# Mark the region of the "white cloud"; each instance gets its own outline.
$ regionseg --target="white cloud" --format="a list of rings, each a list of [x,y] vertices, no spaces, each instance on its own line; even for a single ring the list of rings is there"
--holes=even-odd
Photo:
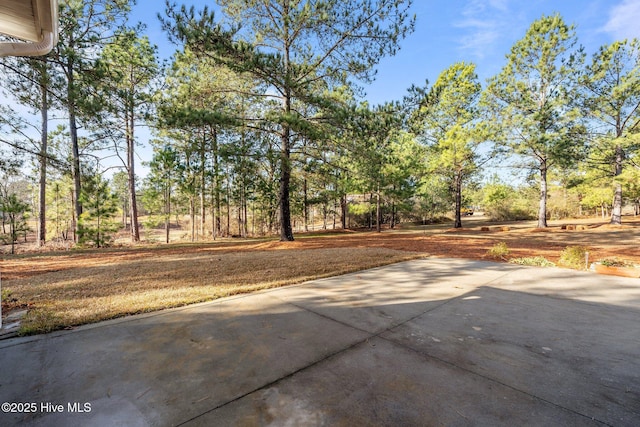
[[[509,0],[492,0],[488,1],[478,0],[470,0],[462,10],[462,19],[454,23],[454,26],[463,30],[464,34],[457,39],[461,50],[468,51],[477,58],[483,59],[490,48],[500,39],[506,28],[506,23],[510,21],[506,18],[509,12],[508,7]]]
[[[624,0],[619,4],[612,8],[607,22],[603,28],[603,31],[610,33],[617,39],[640,37],[640,27],[638,24],[640,21],[640,1],[636,0]]]
[[[503,12],[507,12],[509,0],[489,0],[489,3],[491,7],[498,10]]]

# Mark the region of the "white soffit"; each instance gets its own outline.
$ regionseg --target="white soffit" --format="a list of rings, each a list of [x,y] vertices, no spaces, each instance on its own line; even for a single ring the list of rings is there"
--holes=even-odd
[[[57,0],[0,0],[0,33],[16,38],[24,40],[29,43],[13,43],[0,45],[0,55],[14,54],[19,55],[32,55],[41,54],[46,49],[51,49],[57,42]]]

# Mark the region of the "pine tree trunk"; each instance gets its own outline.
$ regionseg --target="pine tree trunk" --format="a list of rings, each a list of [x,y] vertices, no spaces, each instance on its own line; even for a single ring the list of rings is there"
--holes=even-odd
[[[78,139],[75,112],[70,109],[69,114],[70,130],[70,134],[72,146],[72,159],[71,170],[73,182],[73,206],[74,204],[73,217],[74,240],[77,244],[79,235],[78,224],[80,216],[83,210],[80,200],[81,190],[81,177]]]
[[[538,221],[537,228],[546,228],[547,226],[546,214],[547,210],[547,170],[546,161],[541,163],[540,168],[540,196],[538,217]]]
[[[212,216],[213,224],[213,235],[214,239],[221,235],[221,188],[220,171],[218,151],[217,129],[214,127],[212,131],[212,151],[213,165],[214,181],[213,185],[214,213]]]
[[[191,242],[195,242],[195,199],[193,195],[189,195],[189,202],[191,225]]]
[[[206,154],[205,150],[206,148],[205,133],[203,132],[202,142],[200,152],[200,169],[201,167],[200,176],[200,230],[200,234],[203,238],[205,237],[206,205],[206,168],[205,170]]]
[[[171,206],[171,184],[167,182],[165,190],[165,238],[167,245],[170,240],[170,228]]]
[[[348,210],[347,197],[346,195],[342,195],[340,205],[341,203],[341,221],[342,229],[346,229],[347,227],[347,216]]]
[[[41,154],[39,159],[40,165],[39,190],[39,214],[38,245],[43,246],[46,241],[46,206],[47,162],[48,140],[48,94],[46,85],[41,85],[40,89],[42,94],[41,103],[41,141],[40,152]]]
[[[280,235],[280,241],[293,241],[294,239],[291,222],[290,201],[290,189],[291,167],[290,159],[291,145],[291,132],[290,125],[286,122],[282,124],[281,143],[281,153],[280,157],[281,171],[279,191]],[[284,62],[284,76],[285,80],[283,94],[283,112],[285,117],[289,118],[292,111],[292,94],[291,85],[292,78],[290,54],[291,50],[289,28],[289,22],[286,18],[283,23],[284,43],[283,42]],[[289,2],[284,2],[282,15],[288,17],[290,12],[289,7]]]
[[[246,191],[246,187],[244,187],[243,190],[243,207],[244,227],[244,233],[243,237],[247,238],[248,232],[248,211],[247,202]]]
[[[373,220],[372,205],[372,201],[373,195],[372,192],[369,196],[368,205],[369,207],[367,215],[368,224],[368,228],[370,231],[373,227]],[[363,195],[363,200],[365,199],[366,195]]]
[[[100,211],[100,207],[99,205],[97,209],[98,215],[97,219],[96,238],[96,245],[99,249],[101,246],[101,232]]]
[[[10,225],[11,248],[11,255],[15,254],[15,240],[16,242],[15,220],[13,216],[11,216]]]
[[[304,229],[307,233],[309,231],[308,224],[308,218],[309,214],[308,209],[308,184],[306,176],[305,177],[303,183],[303,207],[304,225]]]
[[[461,216],[462,194],[461,196],[462,190],[462,174],[459,172],[457,172],[455,178],[455,215],[454,228],[462,228]]]
[[[611,224],[622,225],[622,205],[623,201],[622,186],[619,182],[615,182],[615,190],[612,209],[612,214],[610,222]],[[614,179],[618,177],[622,172],[623,162],[625,154],[621,146],[617,145],[615,151]]]
[[[242,206],[241,196],[239,201],[238,199],[237,210],[237,216],[238,236],[242,238],[242,213],[241,204]]]
[[[231,208],[230,203],[231,205],[231,192],[230,177],[230,173],[228,165],[227,166],[227,175],[226,208],[226,215],[226,237],[230,236],[230,226]]]
[[[69,129],[72,148],[72,153],[71,172],[73,183],[73,201],[74,207],[73,211],[72,222],[74,233],[74,242],[78,242],[79,233],[78,224],[82,211],[82,205],[80,201],[81,189],[81,177],[78,132],[76,121],[76,110],[74,88],[75,84],[74,73],[75,72],[73,63],[70,59],[66,64],[67,88],[67,105],[69,117]]]
[[[381,213],[380,206],[381,208],[380,191],[380,187],[379,182],[377,186],[376,197],[376,230],[378,233],[381,232]]]
[[[291,170],[290,157],[290,130],[289,126],[285,124],[281,138],[281,154],[280,159],[281,167],[281,171],[279,191],[280,235],[280,241],[293,241],[294,239],[291,223],[290,202],[290,197],[289,193],[290,187]],[[290,101],[288,98],[286,103],[290,112]]]
[[[140,242],[140,236],[138,218],[136,190],[135,163],[135,150],[134,127],[134,121],[133,108],[131,107],[128,111],[126,136],[127,142],[127,163],[129,192],[130,206],[131,222],[131,242]]]
[[[206,232],[205,222],[206,220],[206,200],[204,188],[205,182],[204,172],[203,171],[201,183],[202,187],[200,194],[200,234],[204,239]]]
[[[396,210],[396,186],[394,183],[392,189],[394,196],[391,203],[391,213],[390,228],[394,230],[396,223],[397,220],[396,215],[397,208]]]

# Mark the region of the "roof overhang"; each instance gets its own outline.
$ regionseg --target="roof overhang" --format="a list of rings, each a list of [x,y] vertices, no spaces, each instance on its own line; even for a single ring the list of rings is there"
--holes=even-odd
[[[58,37],[58,0],[1,0],[0,5],[0,33],[23,40],[23,42],[0,43],[0,56],[34,56],[47,54],[57,43]]]

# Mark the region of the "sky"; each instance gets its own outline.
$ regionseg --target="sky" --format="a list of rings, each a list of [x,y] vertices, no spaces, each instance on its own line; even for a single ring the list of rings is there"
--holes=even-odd
[[[416,16],[415,31],[400,43],[401,49],[395,56],[383,58],[377,68],[378,74],[375,82],[364,87],[367,100],[372,104],[401,99],[412,84],[423,86],[426,80],[433,84],[440,73],[455,62],[463,61],[476,63],[478,76],[482,82],[499,72],[505,63],[505,56],[516,41],[522,38],[532,22],[544,15],[560,14],[567,24],[575,24],[578,41],[590,57],[602,45],[626,38],[640,37],[640,0],[413,0],[412,11]],[[164,0],[138,0],[132,11],[131,22],[145,22],[150,40],[158,46],[161,57],[169,58],[176,47],[168,43],[166,35],[161,30],[156,14],[164,12]],[[192,4],[198,9],[205,5],[214,6],[215,1],[188,1],[174,0],[179,4]]]
[[[377,79],[371,84],[364,87],[366,98],[371,105],[402,99],[411,85],[424,86],[426,80],[433,84],[441,72],[457,61],[474,62],[479,77],[482,83],[500,71],[506,62],[505,57],[514,43],[523,37],[531,23],[544,15],[560,13],[566,23],[575,25],[578,40],[590,57],[602,45],[626,38],[640,37],[640,0],[414,0],[411,12],[416,15],[415,31],[400,43],[401,49],[395,56],[383,58],[377,68]],[[160,57],[168,60],[177,48],[168,41],[156,15],[165,13],[165,0],[137,0],[130,17],[130,24],[141,22],[147,26],[145,33],[158,46]],[[137,174],[145,176],[148,171],[142,162],[151,160],[152,153],[148,143],[152,133],[142,125],[136,132],[141,146],[138,151]],[[194,5],[198,10],[204,6],[215,7],[215,0],[174,0],[178,4]],[[110,163],[105,159],[104,164]]]

